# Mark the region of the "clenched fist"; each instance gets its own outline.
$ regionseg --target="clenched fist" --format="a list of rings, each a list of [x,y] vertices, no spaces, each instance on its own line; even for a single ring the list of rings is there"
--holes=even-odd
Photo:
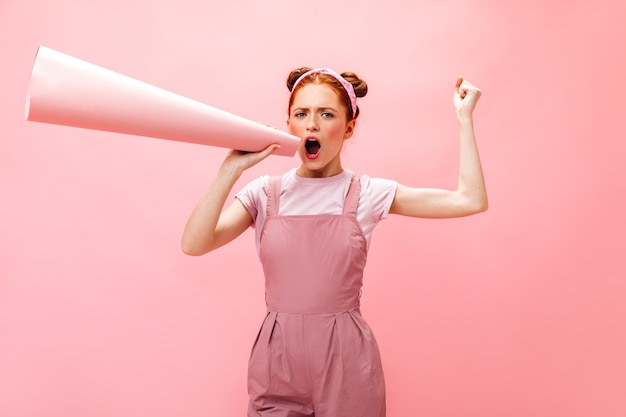
[[[466,117],[471,116],[477,102],[481,95],[481,90],[462,77],[459,77],[456,82],[453,102],[458,117]]]

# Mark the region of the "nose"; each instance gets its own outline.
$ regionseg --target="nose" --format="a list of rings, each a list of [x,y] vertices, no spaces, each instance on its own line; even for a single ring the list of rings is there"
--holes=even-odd
[[[315,115],[310,115],[307,121],[307,130],[310,131],[317,131],[319,130],[319,126]]]

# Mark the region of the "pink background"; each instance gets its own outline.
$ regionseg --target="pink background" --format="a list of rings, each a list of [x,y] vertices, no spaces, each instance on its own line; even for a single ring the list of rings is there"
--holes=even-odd
[[[395,179],[407,185],[453,187],[456,181],[458,145],[451,95],[456,75],[463,75],[484,90],[476,114],[476,127],[489,190],[490,211],[474,217],[451,220],[420,220],[391,217],[374,234],[362,307],[378,338],[387,375],[389,416],[623,417],[626,413],[626,268],[624,264],[625,208],[624,66],[626,59],[626,8],[620,0],[506,2],[490,0],[432,2],[407,0],[320,3],[279,0],[226,2],[191,0],[165,1],[1,0],[0,5],[1,79],[0,115],[0,415],[10,417],[238,416],[246,414],[246,359],[264,313],[262,278],[251,231],[227,248],[200,258],[185,257],[178,246],[187,216],[206,189],[226,151],[203,146],[28,122],[24,120],[25,94],[34,54],[41,44],[253,120],[285,128],[288,73],[295,66],[323,66],[358,72],[369,84],[356,137],[344,151],[344,164],[361,173]],[[298,164],[297,158],[273,157],[248,172],[236,188],[262,173],[277,174]]]

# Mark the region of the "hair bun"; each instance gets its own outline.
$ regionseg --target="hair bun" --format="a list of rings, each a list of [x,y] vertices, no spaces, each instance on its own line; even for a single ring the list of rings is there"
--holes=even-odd
[[[307,72],[312,70],[312,68],[306,67],[302,67],[294,70],[290,72],[289,76],[287,78],[286,83],[287,87],[290,92],[293,90],[294,85],[299,78],[304,74]]]
[[[356,96],[360,98],[366,96],[368,89],[367,83],[363,80],[358,77],[355,73],[351,72],[344,72],[340,74],[346,80],[351,83],[354,89]]]

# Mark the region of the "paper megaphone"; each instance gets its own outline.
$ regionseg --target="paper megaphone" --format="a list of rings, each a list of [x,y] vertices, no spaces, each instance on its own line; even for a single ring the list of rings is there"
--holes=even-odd
[[[36,56],[28,88],[26,111],[26,120],[186,142],[249,151],[260,151],[274,142],[282,145],[274,154],[288,156],[295,154],[300,139],[295,136],[193,100],[42,46],[40,46]]]

